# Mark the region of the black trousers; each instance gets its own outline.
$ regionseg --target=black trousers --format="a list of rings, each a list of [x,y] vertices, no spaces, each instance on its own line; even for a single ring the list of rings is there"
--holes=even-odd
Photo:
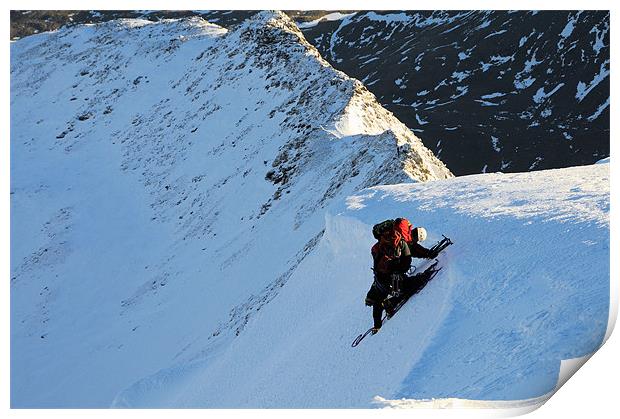
[[[412,280],[407,275],[399,274],[392,274],[394,275],[384,277],[376,278],[368,292],[366,298],[367,304],[371,304],[373,309],[373,320],[375,328],[380,328],[382,324],[383,310],[384,310],[383,303],[389,296],[390,304],[395,307],[402,300],[407,297],[409,288],[412,288]],[[390,297],[391,287],[393,276],[399,276],[401,287],[399,295]]]
[[[375,328],[380,328],[382,324],[383,307],[382,302],[390,295],[378,287],[373,283],[373,284],[367,294],[366,299],[367,304],[372,305],[373,311],[373,319]]]

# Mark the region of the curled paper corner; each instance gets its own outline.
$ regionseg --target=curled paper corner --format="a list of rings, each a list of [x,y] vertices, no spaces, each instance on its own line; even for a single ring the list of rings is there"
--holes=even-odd
[[[441,417],[454,415],[460,418],[465,417],[479,418],[486,417],[512,417],[527,414],[537,409],[547,402],[596,352],[584,356],[561,361],[557,384],[553,391],[534,398],[519,400],[478,400],[454,398],[420,399],[398,399],[394,400],[386,399],[380,396],[375,396],[372,402],[377,408],[396,409],[425,409],[441,411]]]
[[[606,332],[601,346],[608,340],[615,327],[618,315],[618,302],[620,298],[620,295],[618,283],[619,282],[611,280],[611,278],[618,276],[614,275],[610,275],[610,297],[609,315],[608,320]],[[611,254],[615,254],[612,251]],[[614,246],[612,242],[612,247]]]
[[[611,280],[609,317],[606,332],[600,347],[596,351],[581,357],[563,360],[561,361],[560,370],[558,377],[558,381],[552,395],[556,392],[582,367],[607,341],[611,335],[615,327],[618,311],[618,292],[617,285]]]
[[[581,357],[563,360],[561,362],[560,369],[558,377],[558,381],[554,390],[553,393],[557,392],[583,365],[587,362],[594,353],[592,353]]]

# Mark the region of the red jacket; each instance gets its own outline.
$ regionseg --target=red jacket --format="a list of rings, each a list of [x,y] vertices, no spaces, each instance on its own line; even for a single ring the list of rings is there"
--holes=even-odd
[[[371,252],[373,258],[375,274],[382,276],[396,273],[401,274],[405,273],[411,268],[411,252],[406,242],[399,233],[395,232],[389,239],[383,238],[372,247]]]

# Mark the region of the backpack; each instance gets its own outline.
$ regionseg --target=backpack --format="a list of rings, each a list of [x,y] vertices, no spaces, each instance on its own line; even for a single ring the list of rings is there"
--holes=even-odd
[[[372,231],[373,235],[376,240],[380,240],[381,237],[385,232],[390,230],[394,228],[394,220],[390,219],[383,221],[380,223],[374,225]]]
[[[381,235],[387,231],[391,229],[397,230],[405,241],[408,244],[412,242],[412,234],[411,232],[413,227],[411,223],[405,218],[398,218],[393,220],[391,219],[386,220],[373,226],[372,232],[375,239],[380,240]]]
[[[402,237],[408,245],[413,241],[412,236],[412,231],[413,227],[411,223],[405,218],[397,218],[394,222],[394,228],[400,233]]]

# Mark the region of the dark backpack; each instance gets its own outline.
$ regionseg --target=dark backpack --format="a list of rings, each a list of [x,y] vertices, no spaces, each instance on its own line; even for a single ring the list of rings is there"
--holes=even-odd
[[[385,232],[390,230],[394,228],[394,220],[390,219],[383,221],[380,223],[374,225],[372,231],[373,235],[375,239],[380,240],[381,237]]]

